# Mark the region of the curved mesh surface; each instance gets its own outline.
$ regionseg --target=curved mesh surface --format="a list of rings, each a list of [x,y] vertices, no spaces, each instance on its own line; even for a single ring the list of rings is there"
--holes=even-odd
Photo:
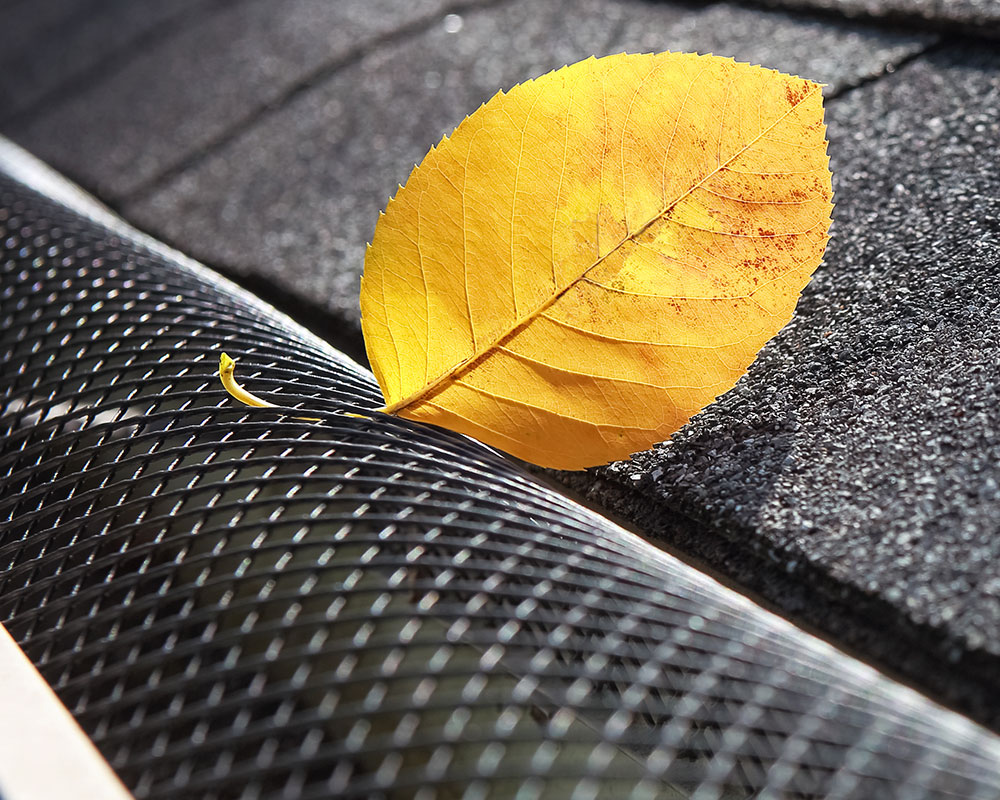
[[[998,738],[882,676],[539,483],[501,456],[456,435],[387,418],[359,419],[337,413],[376,408],[380,400],[371,376],[287,319],[222,280],[66,209],[9,178],[2,178],[0,199],[0,618],[139,798],[518,798],[997,798],[1000,794]],[[238,378],[285,409],[241,408],[227,397],[214,374],[221,347],[239,358]],[[290,407],[306,407],[320,422],[295,419]]]

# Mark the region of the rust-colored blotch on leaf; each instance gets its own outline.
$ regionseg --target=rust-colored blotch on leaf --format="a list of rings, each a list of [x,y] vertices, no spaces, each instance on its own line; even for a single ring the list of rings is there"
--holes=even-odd
[[[790,319],[800,292],[819,263],[828,239],[832,193],[819,84],[715,56],[665,53],[613,56],[576,63],[494,96],[430,151],[380,217],[368,249],[361,293],[362,319],[367,351],[386,400],[385,412],[460,431],[535,464],[576,470],[625,457],[664,439],[740,378],[763,345]]]

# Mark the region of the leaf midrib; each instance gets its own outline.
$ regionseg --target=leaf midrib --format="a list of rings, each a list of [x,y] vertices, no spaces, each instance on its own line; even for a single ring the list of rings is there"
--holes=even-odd
[[[626,236],[612,248],[533,310],[517,320],[491,342],[462,360],[454,366],[406,397],[379,409],[384,413],[396,415],[434,393],[442,384],[459,375],[480,361],[548,309],[593,270],[626,244],[636,239],[669,213],[679,203],[691,194],[709,179],[746,152],[818,91],[822,91],[822,85],[815,83],[813,88],[724,162],[720,163],[672,201],[667,204],[640,228]]]

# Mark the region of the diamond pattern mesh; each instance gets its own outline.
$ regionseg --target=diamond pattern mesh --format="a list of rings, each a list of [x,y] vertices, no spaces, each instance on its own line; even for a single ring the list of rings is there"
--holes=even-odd
[[[0,617],[138,798],[481,798],[595,798],[998,798],[1000,751],[997,738],[882,676],[540,484],[510,462],[459,436],[381,416],[365,420],[340,414],[379,406],[372,377],[284,317],[203,269],[188,266],[3,178],[0,196]],[[239,358],[239,379],[283,408],[249,410],[230,401],[214,375],[221,347]],[[295,419],[290,408],[307,408],[320,422]]]

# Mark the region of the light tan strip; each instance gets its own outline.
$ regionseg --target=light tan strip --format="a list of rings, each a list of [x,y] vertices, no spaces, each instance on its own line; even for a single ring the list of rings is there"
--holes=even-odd
[[[0,796],[5,800],[131,800],[131,796],[82,730],[4,628],[0,624]]]

